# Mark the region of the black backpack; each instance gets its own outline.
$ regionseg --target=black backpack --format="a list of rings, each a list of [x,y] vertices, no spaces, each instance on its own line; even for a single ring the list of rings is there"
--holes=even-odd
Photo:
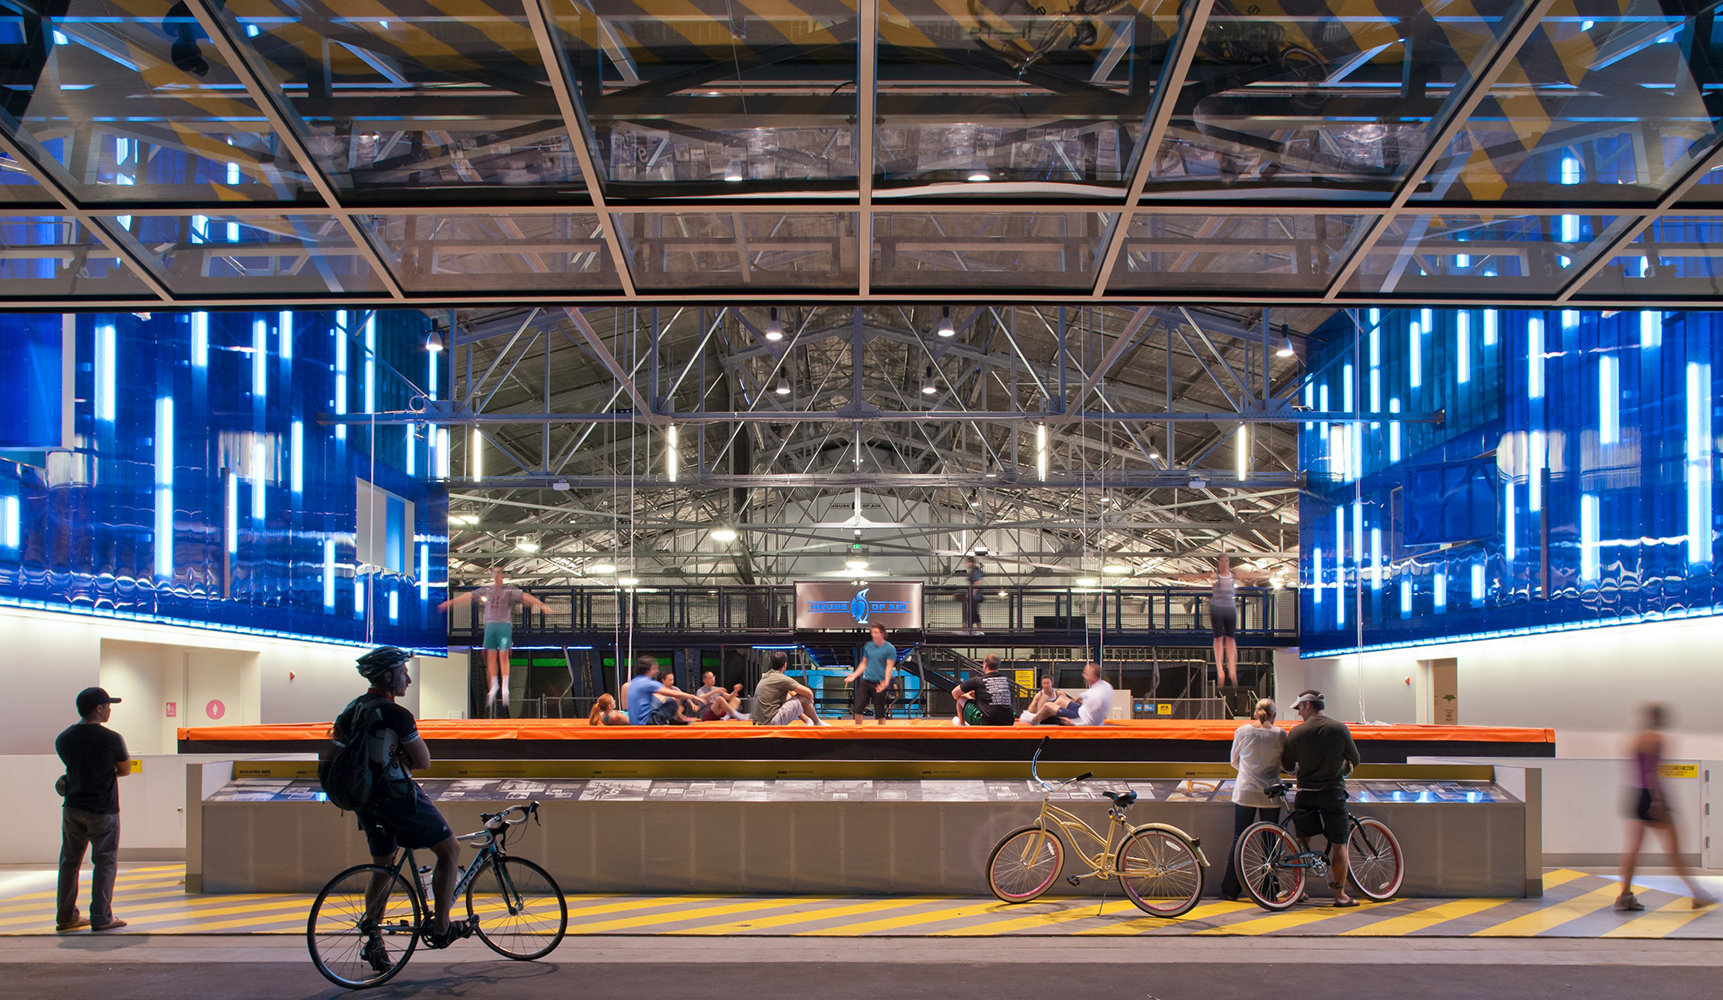
[[[382,769],[371,762],[367,743],[371,730],[381,722],[383,700],[360,698],[350,705],[333,725],[333,744],[319,758],[318,779],[329,801],[344,811],[353,811],[372,804],[390,790]]]

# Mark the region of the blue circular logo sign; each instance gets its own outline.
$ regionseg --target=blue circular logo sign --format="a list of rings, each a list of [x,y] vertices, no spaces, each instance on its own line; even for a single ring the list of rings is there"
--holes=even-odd
[[[858,623],[868,623],[868,590],[864,588],[853,597],[849,606],[849,612],[854,620]]]

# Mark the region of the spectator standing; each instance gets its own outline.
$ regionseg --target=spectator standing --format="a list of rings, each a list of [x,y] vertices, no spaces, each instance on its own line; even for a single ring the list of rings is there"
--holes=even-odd
[[[1616,911],[1635,912],[1645,909],[1632,890],[1632,880],[1647,831],[1655,831],[1663,841],[1678,874],[1687,884],[1692,895],[1692,908],[1697,909],[1713,904],[1714,900],[1696,881],[1682,861],[1677,830],[1662,787],[1659,769],[1664,752],[1663,729],[1667,722],[1667,711],[1662,704],[1649,704],[1643,707],[1643,725],[1631,744],[1634,783],[1629,796],[1629,821],[1620,873],[1620,893],[1614,904]]]
[[[874,707],[877,722],[882,724],[887,720],[891,683],[899,656],[897,648],[887,641],[884,626],[873,624],[870,630],[871,638],[862,648],[862,659],[846,678],[846,682],[855,684],[853,711],[855,725],[862,724],[864,710],[870,702]]]
[[[811,689],[789,677],[785,671],[788,661],[787,653],[776,651],[771,656],[767,668],[755,690],[752,720],[756,725],[785,726],[800,718],[813,725],[829,725],[817,715],[814,693]]]
[[[1274,822],[1279,819],[1279,803],[1266,794],[1267,786],[1278,783],[1287,734],[1275,725],[1276,707],[1271,699],[1257,701],[1252,722],[1235,730],[1229,758],[1237,773],[1232,792],[1235,823],[1233,843],[1227,854],[1227,866],[1221,889],[1222,897],[1230,901],[1237,901],[1242,891],[1236,868],[1236,851],[1239,838],[1244,830],[1259,820]]]
[[[980,604],[985,600],[984,587],[985,571],[976,557],[970,555],[966,560],[965,626],[970,635],[982,635],[980,612]]]
[[[1289,733],[1282,755],[1282,769],[1296,773],[1297,792],[1293,806],[1295,832],[1302,842],[1321,832],[1329,844],[1329,886],[1334,892],[1334,907],[1351,907],[1359,904],[1344,891],[1349,859],[1346,775],[1362,760],[1347,726],[1322,714],[1326,706],[1321,692],[1309,688],[1301,693],[1293,705],[1303,721]]]
[[[104,726],[111,716],[111,705],[121,702],[99,687],[89,687],[77,694],[75,703],[81,721],[64,730],[55,740],[55,749],[66,768],[62,822],[62,848],[59,862],[56,929],[63,932],[87,926],[98,932],[126,926],[126,922],[113,917],[112,898],[117,869],[117,853],[120,828],[117,778],[131,773],[131,761],[122,736]],[[91,851],[93,870],[89,918],[84,918],[77,908],[79,877],[86,849]]]
[[[952,694],[959,707],[959,714],[954,721],[960,725],[987,726],[1011,726],[1016,721],[1010,679],[999,672],[1000,657],[996,654],[988,654],[983,660],[982,673],[972,676],[953,688]]]

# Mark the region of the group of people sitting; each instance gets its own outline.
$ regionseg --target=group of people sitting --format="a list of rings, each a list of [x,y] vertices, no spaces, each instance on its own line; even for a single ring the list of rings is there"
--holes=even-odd
[[[661,674],[656,658],[644,655],[636,660],[633,677],[624,690],[625,709],[609,693],[600,696],[588,720],[594,726],[649,725],[684,725],[698,722],[747,721],[766,726],[787,726],[799,721],[809,725],[830,725],[818,715],[814,691],[787,675],[788,655],[774,651],[755,690],[751,713],[743,714],[740,683],[728,689],[718,686],[712,671],[703,672],[701,686],[692,693],[679,689],[673,676]],[[1084,667],[1085,691],[1076,699],[1056,689],[1051,676],[1042,677],[1040,689],[1020,712],[1010,679],[1000,672],[1000,656],[991,653],[984,659],[981,672],[957,685],[952,692],[960,708],[954,724],[980,726],[1010,726],[1016,724],[1098,726],[1110,715],[1115,688],[1103,678],[1100,664],[1090,663]],[[873,689],[857,699],[858,706],[873,699]],[[885,687],[889,677],[867,685]],[[850,680],[859,679],[864,664]],[[881,722],[885,712],[875,711]]]

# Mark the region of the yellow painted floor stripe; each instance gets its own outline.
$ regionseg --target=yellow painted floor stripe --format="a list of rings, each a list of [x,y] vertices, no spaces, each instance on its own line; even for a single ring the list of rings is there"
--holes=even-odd
[[[1580,878],[1585,877],[1585,873],[1568,869],[1560,869],[1544,873],[1542,880],[1545,891],[1555,888]]]
[[[648,926],[655,923],[680,922],[691,919],[720,916],[828,901],[822,898],[786,897],[774,900],[757,900],[684,910],[664,912],[570,926],[569,934],[590,934]]]
[[[161,875],[153,876],[148,882],[140,881],[128,885],[116,881],[115,896],[118,900],[126,891],[139,891],[151,888],[182,885],[184,880],[175,876]],[[54,900],[57,896],[57,889],[0,897],[0,909],[15,903],[39,900]],[[80,880],[79,889],[80,896],[87,897],[92,883],[87,877]]]
[[[1656,909],[1628,919],[1620,926],[1604,932],[1600,937],[1609,938],[1661,938],[1699,918],[1718,911],[1716,906],[1694,910],[1691,897],[1681,897]]]
[[[1494,926],[1473,932],[1471,936],[1486,937],[1531,937],[1611,906],[1620,892],[1619,884],[1612,882],[1607,885],[1564,901],[1549,905]]]
[[[863,935],[876,932],[898,930],[970,916],[986,914],[1007,914],[1014,907],[1024,904],[1008,904],[991,899],[977,898],[966,905],[877,920],[798,932],[798,936],[832,936],[843,937]]]
[[[988,936],[1061,924],[1087,918],[1104,917],[1126,911],[1139,912],[1134,904],[1127,900],[1108,901],[1104,906],[1098,906],[1096,901],[1083,901],[1080,905],[1054,912],[1037,914],[1001,920],[995,920],[944,930],[929,932],[929,936]]]
[[[130,905],[135,902],[168,899],[204,898],[195,894],[187,895],[182,887],[172,886],[153,892],[141,892],[123,895],[115,893],[114,906]],[[24,903],[0,905],[0,918],[45,912],[53,914],[57,905],[55,900],[51,898]],[[90,896],[89,891],[80,891],[78,898],[80,908],[87,908]],[[0,919],[0,926],[7,922]]]
[[[1171,920],[1149,916],[1145,916],[1114,924],[1077,930],[1073,934],[1079,936],[1129,936],[1171,927],[1178,927],[1215,917],[1258,908],[1253,903],[1220,901],[1212,903],[1200,904],[1183,916]]]
[[[1255,936],[1282,931],[1356,913],[1356,908],[1337,908],[1326,905],[1306,905],[1285,912],[1267,915],[1263,917],[1196,931],[1196,935]]]
[[[122,919],[130,919],[129,915],[141,911],[155,911],[171,909],[184,913],[194,913],[209,906],[240,905],[256,902],[270,902],[290,898],[303,901],[308,910],[311,902],[311,897],[280,894],[236,896],[205,896],[177,893],[172,898],[152,900],[114,900],[114,913]],[[29,915],[0,919],[0,928],[52,919],[57,915],[51,906]]]
[[[1486,911],[1510,901],[1506,899],[1477,898],[1456,900],[1421,909],[1414,912],[1390,917],[1341,932],[1341,936],[1401,936],[1428,929],[1452,920]]]
[[[910,907],[923,903],[946,901],[944,897],[920,897],[871,901],[810,911],[755,918],[747,921],[726,922],[672,930],[664,933],[675,935],[718,935],[747,932],[794,925]]]

